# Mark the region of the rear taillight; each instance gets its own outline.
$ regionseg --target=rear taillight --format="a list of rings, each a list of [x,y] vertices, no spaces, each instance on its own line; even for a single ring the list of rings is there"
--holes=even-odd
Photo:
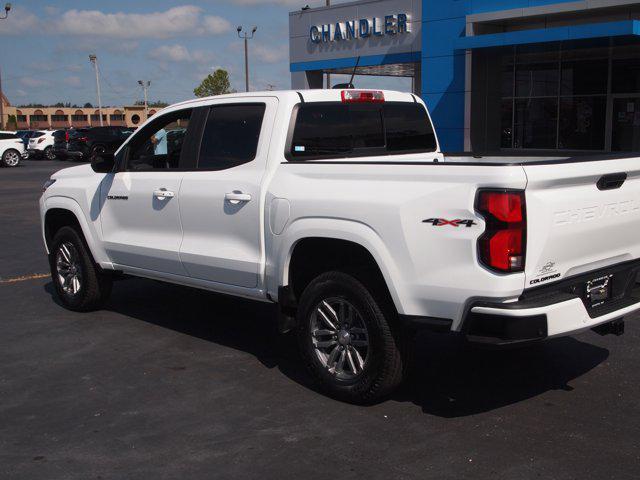
[[[65,133],[65,142],[68,142],[69,140],[69,133],[67,130]]]
[[[81,142],[85,142],[86,143],[88,141],[88,137],[79,137],[77,140]]]
[[[45,138],[43,137],[42,137],[38,139],[37,142],[39,144],[43,142],[44,140],[45,142]]]
[[[354,90],[343,90],[341,93],[341,98],[343,103],[383,103],[385,100],[383,91]]]
[[[485,231],[478,241],[479,259],[484,265],[493,270],[507,273],[520,272],[524,270],[526,253],[526,221],[525,196],[523,191],[499,190],[479,190],[476,202],[476,210],[484,217],[486,224]]]

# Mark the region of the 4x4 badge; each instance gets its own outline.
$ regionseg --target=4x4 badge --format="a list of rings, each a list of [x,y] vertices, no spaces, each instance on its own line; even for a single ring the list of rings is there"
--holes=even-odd
[[[459,219],[449,220],[442,218],[431,218],[429,219],[423,220],[423,223],[430,223],[434,226],[445,226],[449,225],[454,227],[458,227],[462,225],[469,227],[476,225],[476,221],[469,219]]]

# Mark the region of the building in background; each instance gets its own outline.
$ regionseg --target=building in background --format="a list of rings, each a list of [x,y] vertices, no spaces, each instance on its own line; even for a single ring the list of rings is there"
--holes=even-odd
[[[37,129],[54,129],[92,127],[100,126],[100,115],[96,107],[89,108],[49,107],[14,107],[6,100],[3,117],[5,128],[14,128],[18,130]],[[123,126],[135,128],[146,121],[145,108],[141,104],[121,107],[102,107],[102,121],[104,126]],[[160,109],[156,108],[149,108],[149,117],[153,115]],[[17,122],[13,125],[9,122],[13,117]]]
[[[357,75],[402,76],[412,78],[413,91],[424,99],[430,110],[444,151],[631,151],[640,149],[640,2],[623,0],[548,1],[542,0],[362,0],[326,7],[290,12],[290,66],[293,89],[322,88],[324,73],[350,73],[358,62]]]

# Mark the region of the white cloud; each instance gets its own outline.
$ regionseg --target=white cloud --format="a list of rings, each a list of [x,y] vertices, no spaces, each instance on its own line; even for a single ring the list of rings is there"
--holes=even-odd
[[[300,8],[308,4],[312,7],[321,6],[325,6],[324,0],[268,0],[232,0],[232,3],[249,6],[256,5],[265,5],[274,4],[281,5],[298,7]]]
[[[209,52],[201,50],[189,51],[185,46],[178,44],[173,45],[164,45],[154,49],[149,52],[149,57],[164,63],[169,62],[188,62],[201,63],[211,61],[214,55]]]
[[[44,80],[38,78],[32,77],[21,77],[20,82],[23,86],[31,88],[40,87],[47,85],[48,85],[48,82]]]
[[[229,21],[221,17],[217,16],[205,16],[203,20],[203,24],[206,31],[205,33],[219,34],[226,33],[232,30],[232,26]]]
[[[287,58],[288,54],[288,49],[269,47],[262,44],[256,42],[255,44],[250,47],[249,56],[263,63],[276,63],[283,60]]]
[[[64,83],[69,86],[76,87],[82,86],[82,82],[79,76],[69,76],[64,79]]]
[[[229,32],[232,28],[231,24],[221,16],[203,15],[203,9],[194,5],[185,5],[158,12],[143,13],[107,13],[97,10],[86,10],[72,9],[48,18],[39,18],[27,11],[20,10],[14,19],[8,23],[9,28],[0,30],[0,34],[32,33],[55,34],[125,39],[144,38],[167,38],[183,35],[215,35]]]

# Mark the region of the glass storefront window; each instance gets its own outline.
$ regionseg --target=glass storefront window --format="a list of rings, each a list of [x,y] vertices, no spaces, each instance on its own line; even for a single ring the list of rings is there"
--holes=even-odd
[[[550,149],[555,149],[557,142],[557,122],[558,102],[558,98],[529,98],[525,99],[516,99],[513,132],[514,137],[513,144],[513,148]]]
[[[501,102],[501,148],[512,148],[513,144],[513,133],[512,129],[513,119],[513,99],[503,99]]]
[[[612,66],[612,93],[635,93],[640,92],[640,45],[622,45],[614,47],[613,51]]]
[[[590,97],[572,97],[560,98],[559,135],[558,148],[562,149],[593,150],[603,150],[605,146],[606,96],[594,96]]]
[[[561,95],[574,95],[607,94],[607,89],[609,63],[608,56],[608,49],[604,48],[580,48],[582,49],[566,50],[562,52],[561,71]]]
[[[549,96],[553,96],[557,95],[558,89],[559,73],[558,68],[558,52],[543,52],[541,53],[528,53],[516,56],[515,75],[515,80],[516,84],[515,93],[516,97]]]

